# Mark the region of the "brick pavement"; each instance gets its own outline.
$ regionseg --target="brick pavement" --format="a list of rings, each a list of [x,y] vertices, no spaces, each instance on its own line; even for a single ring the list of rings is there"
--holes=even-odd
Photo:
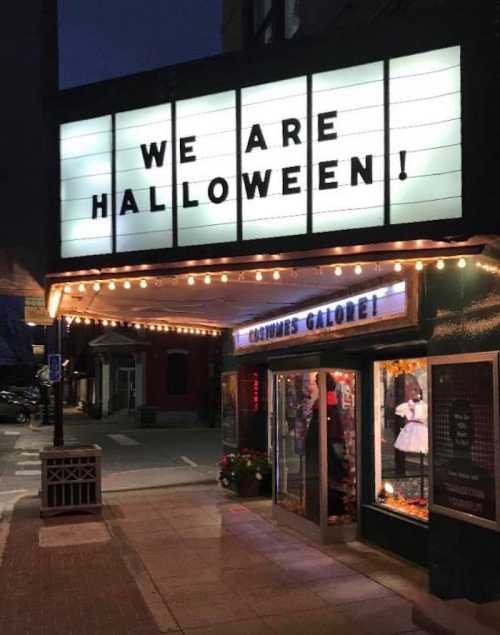
[[[214,487],[196,486],[107,494],[103,525],[98,517],[77,515],[39,520],[37,499],[23,499],[16,506],[0,572],[0,631],[1,635],[88,634],[124,635],[175,632],[190,635],[290,635],[307,633],[313,635],[394,635],[404,633],[421,633],[411,620],[411,595],[425,592],[425,573],[358,543],[319,548],[269,521],[269,501],[241,501]]]

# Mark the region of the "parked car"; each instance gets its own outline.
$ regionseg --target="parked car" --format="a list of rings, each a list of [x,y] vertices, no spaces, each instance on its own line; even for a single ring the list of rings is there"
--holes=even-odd
[[[31,415],[35,414],[38,409],[38,405],[25,399],[14,393],[7,391],[0,391],[0,419],[7,421],[14,421],[20,424],[26,424],[30,419]]]

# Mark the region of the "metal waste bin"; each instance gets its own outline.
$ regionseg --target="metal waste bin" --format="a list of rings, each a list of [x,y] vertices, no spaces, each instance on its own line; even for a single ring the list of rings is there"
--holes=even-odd
[[[42,473],[41,508],[41,517],[71,511],[89,511],[96,512],[100,510],[102,505],[101,486],[101,448],[96,445],[91,446],[48,447],[40,452]]]

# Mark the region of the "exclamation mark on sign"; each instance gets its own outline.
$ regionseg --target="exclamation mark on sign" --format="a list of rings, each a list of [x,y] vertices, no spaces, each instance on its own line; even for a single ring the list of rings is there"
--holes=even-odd
[[[403,181],[406,180],[407,176],[408,176],[406,170],[405,172],[406,162],[406,154],[407,154],[405,150],[399,152],[400,158],[401,170],[399,175],[399,179]]]

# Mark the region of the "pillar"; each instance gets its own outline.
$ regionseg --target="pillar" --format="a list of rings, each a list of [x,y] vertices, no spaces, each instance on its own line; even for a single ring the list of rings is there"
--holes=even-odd
[[[135,405],[136,409],[146,404],[146,356],[144,352],[134,352],[135,366]]]
[[[105,417],[110,414],[110,387],[111,379],[110,364],[110,360],[108,356],[101,356],[101,389],[102,411],[102,416]]]

